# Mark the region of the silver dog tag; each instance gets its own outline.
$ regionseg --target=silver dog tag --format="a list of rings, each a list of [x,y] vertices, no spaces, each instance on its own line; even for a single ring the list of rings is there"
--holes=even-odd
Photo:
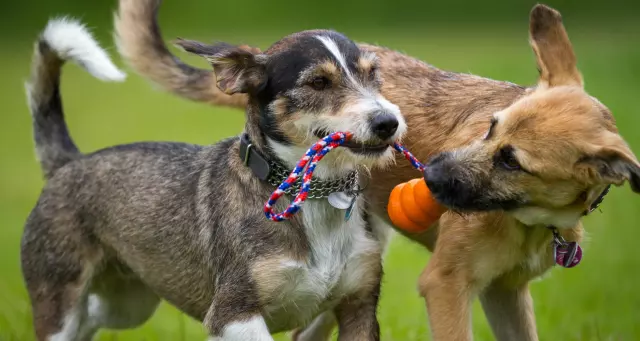
[[[343,192],[336,192],[329,194],[329,195],[327,199],[331,206],[338,209],[344,210],[348,209],[351,205],[354,197],[348,195],[347,193]]]
[[[335,208],[342,210],[346,210],[345,213],[345,221],[349,220],[355,206],[356,200],[359,194],[357,193],[350,195],[344,192],[334,192],[329,195],[328,198],[329,203]]]
[[[350,218],[354,209],[356,203],[357,195],[353,196],[350,204],[345,213],[345,221],[348,221]]]

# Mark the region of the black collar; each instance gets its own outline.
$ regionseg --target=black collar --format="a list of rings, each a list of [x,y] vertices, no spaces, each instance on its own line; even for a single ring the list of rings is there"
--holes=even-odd
[[[247,133],[243,133],[240,140],[239,155],[245,166],[248,166],[253,172],[256,177],[263,181],[267,180],[271,174],[271,169],[270,164],[261,154],[254,146],[251,142]]]
[[[598,197],[594,201],[589,208],[589,209],[583,212],[583,216],[585,216],[589,214],[598,208],[603,201],[605,196],[607,195],[610,190],[611,185],[608,185]],[[558,234],[557,230],[558,231],[557,227],[553,225],[548,225],[547,228],[553,231],[556,238]]]
[[[588,211],[585,211],[584,214],[585,216],[590,213],[597,209],[602,202],[603,202],[604,198],[608,193],[610,190],[611,185],[608,185],[598,197],[591,205]]]
[[[252,144],[248,134],[243,133],[240,139],[239,155],[244,164],[251,169],[255,176],[261,180],[267,182],[272,186],[277,187],[288,177],[291,172],[281,161],[275,158],[268,159]],[[350,192],[356,187],[357,181],[357,171],[352,171],[344,177],[330,180],[321,180],[316,178],[312,178],[309,194],[308,198],[327,198],[331,193],[338,192]],[[294,194],[299,191],[301,180],[299,179],[294,184],[285,191],[288,194]]]

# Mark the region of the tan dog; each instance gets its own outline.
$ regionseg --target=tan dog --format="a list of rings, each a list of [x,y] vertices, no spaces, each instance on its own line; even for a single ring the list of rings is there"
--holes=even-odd
[[[445,213],[436,227],[423,234],[406,236],[425,245],[434,254],[419,280],[419,290],[426,300],[434,340],[471,340],[470,308],[472,300],[478,295],[497,340],[538,340],[528,283],[554,266],[553,227],[568,241],[580,241],[584,231],[579,220],[610,184],[620,185],[629,180],[634,191],[640,191],[640,165],[626,143],[618,134],[613,117],[607,108],[585,92],[574,53],[558,12],[543,5],[537,5],[530,13],[530,36],[540,72],[538,86],[525,87],[475,76],[443,71],[407,56],[381,47],[365,45],[360,46],[377,54],[383,78],[383,95],[401,108],[409,128],[405,143],[422,161],[431,160],[425,172],[430,188],[438,200],[462,214]],[[117,23],[121,52],[135,70],[171,92],[193,100],[242,108],[246,102],[245,97],[224,95],[215,87],[215,76],[210,72],[185,65],[168,52],[161,38],[156,21],[157,0],[121,0],[120,17]],[[390,171],[373,173],[374,180],[366,193],[377,215],[388,222],[386,203],[393,187],[416,176],[415,170],[398,156],[397,166]],[[334,325],[332,317],[324,314],[295,337],[300,340],[319,340],[327,337]]]

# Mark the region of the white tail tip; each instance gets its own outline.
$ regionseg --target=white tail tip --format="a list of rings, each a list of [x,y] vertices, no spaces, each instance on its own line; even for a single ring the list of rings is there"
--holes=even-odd
[[[83,24],[76,20],[68,18],[58,18],[50,20],[41,37],[59,57],[64,60],[70,60],[76,63],[85,69],[95,77],[104,81],[122,81],[126,78],[126,74],[115,66],[105,51],[99,45],[88,30]]]

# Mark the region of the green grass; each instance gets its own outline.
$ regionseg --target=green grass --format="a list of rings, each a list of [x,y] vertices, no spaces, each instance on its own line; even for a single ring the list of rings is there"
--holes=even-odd
[[[603,214],[596,213],[585,219],[590,241],[585,246],[585,256],[580,267],[570,270],[554,269],[546,279],[532,283],[540,340],[640,340],[640,293],[640,249],[638,245],[640,215],[639,200],[625,187],[614,189],[602,206]],[[103,84],[73,66],[67,66],[63,80],[63,96],[69,126],[75,140],[83,151],[90,151],[111,145],[143,140],[171,140],[207,144],[241,131],[244,118],[239,111],[212,108],[182,100],[155,90],[139,77],[133,76],[124,84]],[[25,218],[37,199],[42,183],[39,167],[34,157],[29,118],[21,84],[28,72],[30,45],[20,42],[0,51],[2,108],[3,114],[0,124],[0,255],[0,340],[33,341],[29,304],[19,270],[19,240]],[[380,43],[406,52],[443,68],[526,84],[534,83],[536,74],[533,57],[527,45],[526,26],[490,30],[464,29],[454,32],[445,31],[349,32],[358,40]],[[640,71],[640,48],[637,44],[638,26],[614,25],[599,33],[589,28],[569,27],[589,92],[609,106],[617,117],[620,130],[635,150],[640,153],[640,107],[638,103]],[[394,241],[385,264],[385,276],[379,313],[383,340],[429,340],[425,308],[415,289],[417,277],[428,260],[428,252],[398,236]],[[124,332],[102,332],[100,340],[136,341],[141,340],[205,340],[205,335],[200,325],[184,316],[168,305],[162,305],[157,314],[141,328]],[[477,340],[493,340],[477,302],[474,311],[474,332]],[[258,41],[265,43],[278,37],[263,33]]]

